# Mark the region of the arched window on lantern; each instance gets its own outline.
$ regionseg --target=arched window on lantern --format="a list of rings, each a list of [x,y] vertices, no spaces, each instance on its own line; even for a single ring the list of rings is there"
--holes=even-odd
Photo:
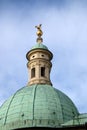
[[[41,67],[41,76],[44,77],[45,77],[45,67]]]
[[[31,78],[34,78],[35,76],[35,68],[32,68],[31,71]]]

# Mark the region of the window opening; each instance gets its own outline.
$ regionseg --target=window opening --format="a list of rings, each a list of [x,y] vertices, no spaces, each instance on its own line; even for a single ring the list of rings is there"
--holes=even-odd
[[[44,55],[41,56],[44,57]]]
[[[34,58],[36,56],[31,56]]]
[[[31,78],[35,77],[35,68],[32,68],[31,71]]]
[[[45,77],[45,67],[41,67],[41,76]]]

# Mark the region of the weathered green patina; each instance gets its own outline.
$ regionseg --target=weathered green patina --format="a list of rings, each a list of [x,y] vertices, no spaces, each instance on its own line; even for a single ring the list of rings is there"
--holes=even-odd
[[[77,116],[76,116],[71,120],[63,124],[62,126],[70,126],[83,125],[84,123],[84,126],[86,122],[87,124],[87,114],[86,113],[84,114],[80,114]]]
[[[43,49],[48,50],[47,46],[46,46],[43,44],[36,43],[31,49],[31,50],[36,49]]]
[[[24,87],[19,90],[12,96],[1,106],[0,111],[0,130],[9,130],[18,128],[31,127],[53,127],[53,128],[57,127],[61,127],[61,124],[63,124],[67,122],[68,121],[72,120],[74,116],[78,116],[78,111],[73,103],[65,94],[49,85],[31,85],[33,86],[28,86]]]

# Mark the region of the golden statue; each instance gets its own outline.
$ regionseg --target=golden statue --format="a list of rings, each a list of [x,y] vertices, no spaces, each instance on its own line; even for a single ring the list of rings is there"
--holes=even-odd
[[[42,24],[38,25],[40,26],[35,26],[37,29],[38,30],[36,34],[37,34],[38,37],[40,37],[44,34],[43,33],[41,29]]]
[[[42,43],[43,41],[44,40],[40,37],[44,34],[43,33],[41,29],[42,24],[39,24],[39,26],[34,26],[37,28],[37,32],[36,33],[38,37],[37,40],[38,43]]]

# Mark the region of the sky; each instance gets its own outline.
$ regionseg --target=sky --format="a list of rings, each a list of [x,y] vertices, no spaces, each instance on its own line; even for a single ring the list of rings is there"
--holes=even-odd
[[[0,105],[19,89],[27,85],[28,79],[28,73],[26,64],[27,64],[26,54],[36,43],[36,30],[35,26],[41,24],[42,24],[43,36],[43,44],[46,45],[53,54],[52,64],[53,66],[51,72],[51,80],[54,87],[60,90],[70,97],[78,109],[80,113],[87,113],[87,0],[0,0]]]

